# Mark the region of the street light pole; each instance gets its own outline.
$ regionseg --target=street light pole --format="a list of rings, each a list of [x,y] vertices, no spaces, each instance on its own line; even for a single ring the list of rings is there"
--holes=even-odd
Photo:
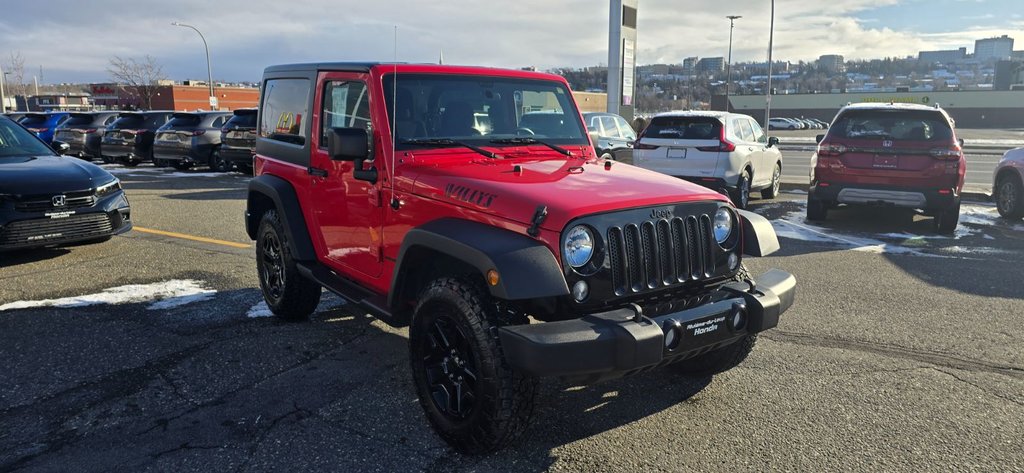
[[[215,96],[214,86],[212,76],[212,71],[209,50],[208,45],[203,35],[199,29],[194,26],[177,22],[170,23],[175,26],[190,28],[198,33],[203,43],[206,54],[208,74],[209,97],[213,100]],[[215,110],[218,108],[211,103],[211,109]]]
[[[743,17],[742,16],[734,15],[730,15],[725,18],[730,20],[729,48],[728,52],[727,69],[726,98],[725,111],[728,112],[730,108],[730,104],[729,97],[730,99],[731,73],[731,58],[733,37],[734,21]]]
[[[6,98],[4,86],[6,73],[2,71],[2,66],[0,66],[0,114],[6,113]]]
[[[768,50],[768,61],[767,70],[768,74],[766,92],[766,105],[764,126],[766,130],[770,130],[769,122],[770,118],[771,102],[772,60],[773,44],[774,22],[775,0],[771,0],[771,11],[770,30]]]

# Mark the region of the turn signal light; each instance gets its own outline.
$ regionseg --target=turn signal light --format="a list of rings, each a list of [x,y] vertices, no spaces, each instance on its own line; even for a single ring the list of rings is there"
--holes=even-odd
[[[931,156],[937,159],[950,160],[958,160],[960,157],[962,152],[961,148],[957,147],[952,147],[948,148],[939,148],[931,149],[929,153]]]

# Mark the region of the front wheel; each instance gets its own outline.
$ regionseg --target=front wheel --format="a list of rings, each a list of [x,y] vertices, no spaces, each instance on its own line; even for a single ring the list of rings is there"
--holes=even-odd
[[[1021,180],[1011,176],[1005,176],[999,180],[996,186],[996,199],[997,209],[1000,215],[1006,219],[1016,220],[1024,217],[1024,186],[1022,186]]]
[[[772,199],[778,196],[781,184],[781,163],[776,163],[773,171],[771,183],[769,187],[761,191],[761,197],[764,199]]]
[[[827,219],[828,207],[824,201],[810,197],[808,196],[806,218],[809,221],[823,221]]]
[[[278,317],[288,320],[301,320],[307,318],[318,306],[322,291],[319,284],[304,277],[299,272],[290,250],[287,233],[276,211],[271,209],[262,216],[257,235],[257,267],[261,291],[270,310]]]
[[[460,453],[477,454],[496,450],[515,440],[528,426],[537,387],[537,379],[515,372],[506,362],[498,339],[497,329],[500,325],[495,304],[481,289],[460,279],[440,278],[429,284],[421,293],[410,328],[410,360],[418,399],[430,423],[439,436]]]

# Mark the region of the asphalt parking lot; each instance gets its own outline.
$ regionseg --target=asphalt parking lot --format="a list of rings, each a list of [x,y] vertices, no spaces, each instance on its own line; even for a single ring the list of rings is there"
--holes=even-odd
[[[876,470],[891,471],[1024,471],[1024,287],[1024,224],[1000,221],[990,203],[967,202],[955,237],[933,235],[930,219],[905,212],[850,208],[833,211],[828,222],[810,225],[802,219],[804,195],[794,190],[773,201],[754,201],[754,209],[773,221],[784,248],[778,255],[746,261],[755,272],[778,266],[798,277],[798,302],[774,330],[766,333],[745,365],[714,378],[691,379],[663,370],[583,388],[545,380],[532,427],[514,447],[485,457],[465,457],[453,452],[431,432],[415,398],[408,366],[407,331],[393,329],[329,296],[309,323],[284,323],[266,315],[256,280],[254,252],[242,225],[246,180],[243,176],[157,170],[146,165],[133,170],[107,167],[122,179],[133,206],[134,231],[105,243],[1,255],[0,281],[0,471],[767,471]]]

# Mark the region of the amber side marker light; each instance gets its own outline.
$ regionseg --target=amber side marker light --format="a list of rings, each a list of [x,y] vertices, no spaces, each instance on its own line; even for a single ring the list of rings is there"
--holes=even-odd
[[[496,270],[492,269],[487,272],[487,280],[488,284],[492,286],[496,286],[499,282],[500,278],[499,274]]]

